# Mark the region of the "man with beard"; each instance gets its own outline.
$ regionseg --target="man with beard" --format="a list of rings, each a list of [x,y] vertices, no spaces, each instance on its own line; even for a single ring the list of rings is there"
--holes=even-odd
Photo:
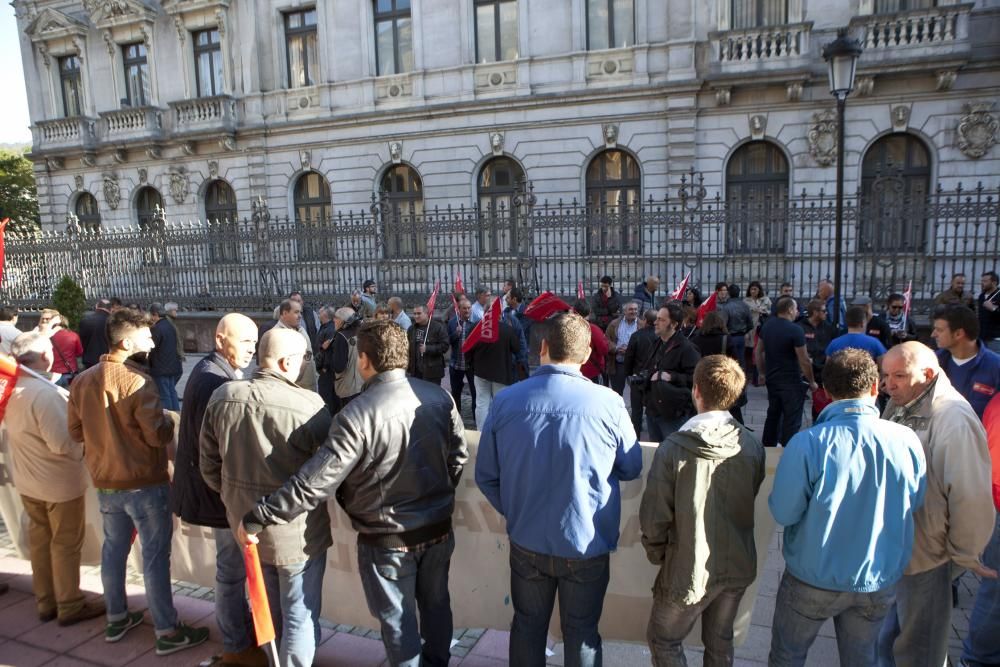
[[[444,325],[431,317],[426,306],[416,306],[413,311],[413,325],[407,331],[409,353],[408,374],[413,377],[426,380],[434,384],[440,384],[444,376],[444,356],[449,348],[448,336]]]

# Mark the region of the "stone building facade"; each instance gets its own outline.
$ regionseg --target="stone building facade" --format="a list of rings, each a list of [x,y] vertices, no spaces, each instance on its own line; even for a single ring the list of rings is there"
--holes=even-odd
[[[997,100],[1000,95],[1000,0],[863,0],[170,0],[15,0],[32,123],[34,160],[43,228],[63,229],[71,212],[88,228],[146,225],[159,204],[170,221],[251,216],[252,202],[263,197],[272,214],[306,222],[366,209],[380,192],[411,211],[512,205],[528,180],[539,203],[574,202],[606,209],[674,199],[692,171],[708,197],[731,204],[834,193],[836,122],[821,50],[843,26],[863,44],[855,90],[847,105],[846,191],[872,189],[885,174],[895,173],[902,197],[922,198],[938,187],[996,185],[1000,164]],[[776,230],[752,223],[729,233],[729,246],[770,250]],[[911,232],[898,225],[867,233],[895,238]]]

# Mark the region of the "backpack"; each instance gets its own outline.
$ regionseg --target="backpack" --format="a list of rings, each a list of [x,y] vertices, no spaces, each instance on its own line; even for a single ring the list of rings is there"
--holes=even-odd
[[[363,386],[364,382],[358,370],[358,359],[357,338],[355,334],[349,338],[338,332],[338,335],[344,337],[348,345],[348,361],[344,372],[335,374],[335,392],[338,397],[343,398],[351,397],[359,393]]]

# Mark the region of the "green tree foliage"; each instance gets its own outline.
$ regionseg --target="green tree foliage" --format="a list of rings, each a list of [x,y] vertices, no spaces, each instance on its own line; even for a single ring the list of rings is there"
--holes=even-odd
[[[84,290],[69,276],[63,276],[53,292],[52,299],[53,307],[69,320],[69,326],[76,331],[79,322],[83,315],[86,307]]]
[[[0,219],[9,217],[11,221],[7,229],[11,231],[24,232],[40,229],[40,222],[36,186],[31,161],[26,158],[24,152],[16,152],[8,150],[0,150]]]

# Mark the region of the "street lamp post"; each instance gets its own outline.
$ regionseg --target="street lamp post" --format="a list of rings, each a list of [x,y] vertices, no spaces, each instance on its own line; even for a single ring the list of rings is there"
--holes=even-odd
[[[839,329],[842,291],[844,171],[845,111],[846,99],[853,89],[857,62],[862,50],[858,41],[848,37],[846,27],[838,31],[837,39],[824,47],[823,56],[828,64],[828,70],[830,90],[837,100],[837,146],[835,248],[833,325],[835,329]]]

